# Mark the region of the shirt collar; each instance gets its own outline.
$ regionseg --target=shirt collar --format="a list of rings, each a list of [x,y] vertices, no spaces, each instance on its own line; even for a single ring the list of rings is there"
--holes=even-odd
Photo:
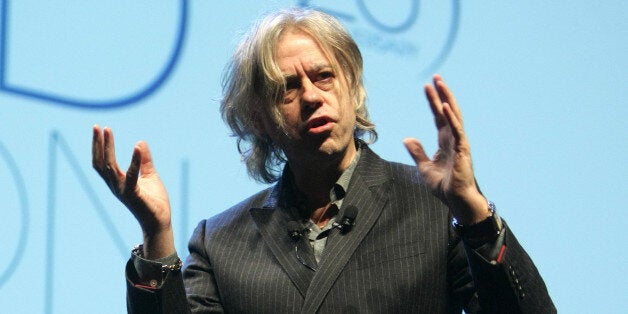
[[[332,188],[330,192],[330,199],[332,203],[337,201],[343,199],[347,192],[349,185],[351,179],[357,165],[357,163],[360,157],[361,149],[358,145],[358,147],[355,156],[348,168],[341,175]]]
[[[277,204],[284,208],[288,209],[296,215],[301,216],[304,214],[301,208],[305,200],[304,196],[300,193],[296,187],[291,173],[289,169],[289,164],[284,169],[280,183],[280,191],[278,194],[278,200]],[[355,170],[361,154],[361,145],[357,145],[356,154],[349,166],[340,176],[330,191],[330,201],[333,203],[340,203],[347,193],[350,181]]]

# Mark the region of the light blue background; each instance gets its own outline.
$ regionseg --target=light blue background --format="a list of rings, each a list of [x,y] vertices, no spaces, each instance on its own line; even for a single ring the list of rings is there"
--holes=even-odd
[[[401,1],[311,1],[16,1],[2,0],[2,53],[0,57],[0,213],[0,308],[6,313],[124,313],[124,265],[131,248],[142,239],[136,220],[110,193],[90,165],[91,126],[96,123],[114,128],[119,162],[126,167],[135,141],[148,140],[162,178],[169,189],[178,250],[186,256],[185,241],[198,221],[219,212],[265,186],[254,183],[247,176],[228,131],[218,114],[221,73],[240,36],[260,14],[276,8],[308,3],[335,12],[357,37],[365,58],[365,76],[372,118],[377,123],[380,138],[373,148],[386,159],[411,163],[401,141],[407,135],[421,138],[429,151],[435,151],[436,134],[422,88],[434,70],[442,74],[455,92],[464,114],[466,127],[472,146],[476,175],[486,195],[493,201],[536,263],[560,312],[567,313],[625,313],[628,309],[626,277],[627,167],[626,95],[628,40],[628,5],[626,1]],[[175,49],[180,35],[182,39],[179,52]]]

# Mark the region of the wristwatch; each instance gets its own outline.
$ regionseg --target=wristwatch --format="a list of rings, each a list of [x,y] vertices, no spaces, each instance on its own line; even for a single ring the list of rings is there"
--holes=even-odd
[[[484,220],[480,222],[470,225],[460,225],[454,217],[452,223],[454,228],[456,232],[460,237],[467,238],[475,238],[488,237],[497,238],[501,233],[503,229],[503,224],[501,219],[497,213],[495,204],[488,200],[488,208],[490,212],[490,216]]]

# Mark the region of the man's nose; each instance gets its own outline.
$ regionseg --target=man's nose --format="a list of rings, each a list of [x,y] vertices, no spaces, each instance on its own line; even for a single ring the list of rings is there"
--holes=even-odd
[[[303,83],[302,82],[302,87],[303,91],[301,96],[303,105],[308,107],[317,108],[322,104],[323,100],[320,89],[308,79],[305,79]]]

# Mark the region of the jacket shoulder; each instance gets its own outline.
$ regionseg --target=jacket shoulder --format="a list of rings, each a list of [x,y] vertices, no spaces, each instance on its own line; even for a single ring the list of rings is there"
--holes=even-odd
[[[249,210],[256,207],[261,207],[269,197],[273,189],[272,186],[252,195],[229,208],[209,218],[202,220],[197,228],[205,230],[206,236],[210,235],[206,233],[214,233],[234,228],[236,226],[245,226],[252,222]]]

